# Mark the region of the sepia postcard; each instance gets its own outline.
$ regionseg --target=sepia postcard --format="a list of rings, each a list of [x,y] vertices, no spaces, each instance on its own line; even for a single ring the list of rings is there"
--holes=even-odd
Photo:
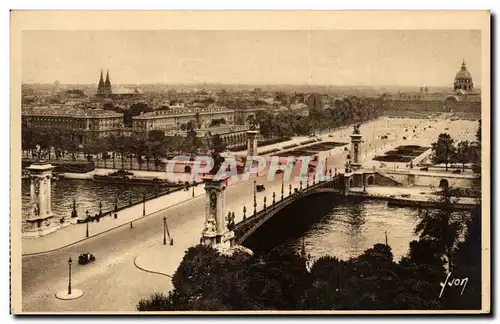
[[[19,314],[399,314],[491,314],[490,187],[490,11],[18,11],[11,11],[11,314]]]

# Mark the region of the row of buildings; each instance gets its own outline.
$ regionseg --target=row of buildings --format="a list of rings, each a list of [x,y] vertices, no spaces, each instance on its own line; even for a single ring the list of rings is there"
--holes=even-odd
[[[195,93],[177,92],[177,99],[195,99],[195,102],[185,103],[181,100],[172,102],[161,102],[161,108],[132,118],[132,127],[124,127],[124,113],[101,109],[109,101],[118,102],[144,100],[142,92],[137,89],[120,90],[112,86],[108,70],[104,81],[102,70],[95,95],[90,102],[86,100],[82,91],[65,91],[68,100],[63,104],[51,104],[42,106],[34,104],[22,105],[22,126],[34,129],[59,129],[68,134],[68,138],[82,145],[90,141],[95,141],[107,136],[132,133],[143,134],[153,130],[164,131],[168,136],[182,134],[181,130],[191,123],[201,135],[221,133],[234,145],[244,144],[244,136],[240,136],[247,124],[249,119],[260,111],[271,111],[292,110],[301,115],[306,115],[312,109],[334,108],[334,102],[339,99],[328,95],[312,94],[286,94],[278,92],[271,96],[259,89],[234,93],[221,90],[216,94],[229,105],[222,105],[220,101],[212,101],[213,93],[202,90]],[[384,94],[371,99],[389,112],[402,112],[406,111],[423,112],[458,112],[481,113],[481,94],[475,90],[471,75],[464,62],[454,78],[453,90],[445,94],[429,92],[425,86],[415,93]],[[251,105],[256,100],[260,101],[262,105]],[[213,127],[214,121],[218,121],[217,127]],[[245,100],[251,104],[240,104]],[[235,133],[236,137],[231,137],[231,132]]]
[[[77,145],[84,145],[89,142],[96,141],[110,135],[145,134],[152,130],[163,131],[167,136],[178,135],[184,133],[179,131],[189,123],[194,126],[199,134],[214,134],[219,133],[224,134],[228,131],[234,130],[238,133],[242,131],[241,127],[234,127],[239,125],[247,129],[248,120],[264,108],[230,109],[213,105],[205,108],[185,107],[180,107],[164,110],[158,110],[141,114],[132,118],[132,127],[127,129],[124,125],[124,114],[109,110],[76,108],[72,106],[62,105],[52,105],[40,107],[27,107],[22,110],[22,126],[30,129],[51,130],[57,129],[66,134],[69,140],[75,141]],[[244,144],[244,139],[240,142],[235,144]],[[216,120],[217,127],[213,127]]]

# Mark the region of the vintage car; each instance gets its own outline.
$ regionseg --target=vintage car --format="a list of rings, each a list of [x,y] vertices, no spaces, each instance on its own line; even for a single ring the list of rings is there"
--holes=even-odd
[[[421,170],[419,171],[428,171],[428,167],[423,167],[419,169]]]
[[[95,261],[95,257],[90,253],[81,253],[78,258],[78,262],[80,265],[84,265],[89,263]]]
[[[457,170],[453,170],[452,173],[458,174],[462,172],[461,171],[460,169],[455,169]]]
[[[256,185],[256,188],[257,192],[261,192],[265,190],[265,186],[263,185]]]
[[[412,195],[408,194],[401,194],[401,196],[405,198],[408,198]]]

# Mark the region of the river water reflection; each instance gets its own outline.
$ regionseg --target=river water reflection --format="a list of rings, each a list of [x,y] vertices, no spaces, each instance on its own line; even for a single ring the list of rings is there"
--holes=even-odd
[[[144,191],[149,195],[156,189],[152,186],[125,186],[114,184],[95,183],[91,180],[60,179],[52,182],[52,208],[55,217],[70,217],[74,197],[76,202],[78,215],[88,210],[91,215],[97,214],[99,210],[99,202],[102,202],[102,208],[103,212],[113,209],[115,198],[118,199],[118,207],[127,205],[130,197],[134,201],[140,200]],[[22,179],[22,213],[23,219],[29,214],[30,191],[30,180]]]
[[[392,249],[396,261],[403,256],[407,255],[410,241],[417,239],[414,230],[417,220],[417,210],[409,208],[398,208],[388,207],[386,202],[381,200],[362,200],[350,198],[334,198],[328,195],[314,196],[303,202],[299,201],[273,218],[249,238],[245,244],[257,253],[266,251],[275,247],[291,247],[296,251],[300,253],[304,239],[307,254],[314,259],[321,256],[328,255],[335,256],[343,260],[359,256],[367,249],[378,243],[385,243],[385,232],[387,232],[388,243]]]

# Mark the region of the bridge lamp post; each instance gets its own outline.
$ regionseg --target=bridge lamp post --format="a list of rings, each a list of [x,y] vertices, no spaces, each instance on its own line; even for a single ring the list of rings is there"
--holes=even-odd
[[[265,211],[266,207],[266,196],[264,196],[263,201],[263,208]]]
[[[256,182],[254,179],[254,198],[253,196],[254,200],[254,217],[256,214],[256,205],[257,207],[256,198]]]
[[[99,201],[99,217],[102,217],[102,203],[103,202]]]
[[[118,208],[117,206],[118,200],[118,199],[119,198],[115,197],[114,202],[114,213],[117,213],[118,209],[117,211]]]
[[[272,196],[273,198],[273,202],[272,203],[274,206],[275,202],[275,192],[274,191]]]
[[[292,186],[293,185],[289,184],[289,196],[291,196],[291,192]]]
[[[281,190],[281,200],[285,199],[284,198],[284,178],[282,179]]]
[[[195,196],[195,187],[193,184],[192,189],[192,198],[196,197]]]
[[[244,205],[243,210],[243,221],[247,220],[246,219],[246,208]]]

